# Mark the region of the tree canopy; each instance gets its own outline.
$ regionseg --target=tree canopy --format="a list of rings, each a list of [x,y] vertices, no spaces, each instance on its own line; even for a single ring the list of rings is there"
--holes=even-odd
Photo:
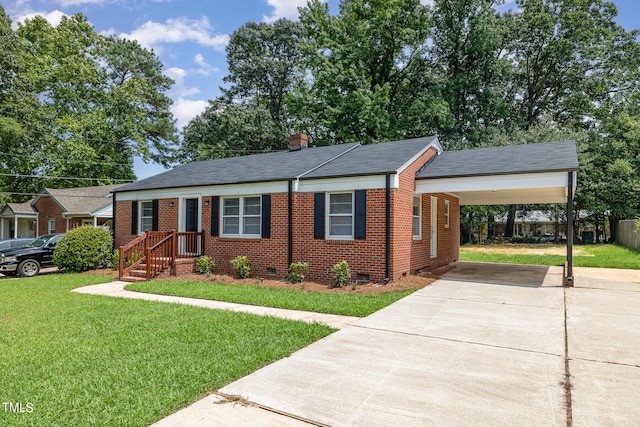
[[[0,185],[5,192],[16,193],[23,199],[47,186],[60,187],[83,186],[120,180],[134,179],[133,162],[135,156],[167,165],[172,161],[173,147],[178,141],[174,120],[169,110],[172,101],[164,94],[174,82],[162,74],[162,64],[154,53],[143,48],[135,41],[98,35],[83,15],[65,16],[57,26],[52,26],[40,15],[19,24],[16,31],[12,31],[9,19],[0,7],[0,26],[2,69],[0,77],[0,147],[4,153],[1,168]]]

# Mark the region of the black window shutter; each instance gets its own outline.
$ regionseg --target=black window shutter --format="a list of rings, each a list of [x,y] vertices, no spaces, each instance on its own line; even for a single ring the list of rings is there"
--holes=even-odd
[[[314,193],[314,238],[318,238],[321,239],[325,237],[325,193],[321,192],[319,193]]]
[[[366,190],[355,190],[355,230],[354,235],[355,239],[366,239]]]
[[[138,202],[136,201],[132,201],[131,204],[131,234],[136,235],[134,234],[138,234]]]
[[[263,194],[262,197],[262,229],[261,238],[271,238],[271,194]]]
[[[158,231],[159,228],[158,225],[159,208],[159,204],[158,199],[153,199],[152,202],[152,230],[150,231]]]
[[[220,200],[219,196],[213,196],[211,199],[211,236],[219,236],[219,222],[220,204]]]

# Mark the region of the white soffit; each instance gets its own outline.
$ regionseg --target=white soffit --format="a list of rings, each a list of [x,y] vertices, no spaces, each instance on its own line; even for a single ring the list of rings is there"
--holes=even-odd
[[[568,194],[568,173],[566,171],[554,172],[460,177],[416,180],[416,193],[448,193],[459,198],[460,205],[522,204],[539,203],[566,203]],[[574,173],[574,193],[576,182]]]

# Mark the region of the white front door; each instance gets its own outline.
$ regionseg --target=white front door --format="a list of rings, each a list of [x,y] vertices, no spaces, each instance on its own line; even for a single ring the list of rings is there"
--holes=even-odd
[[[430,212],[430,254],[431,258],[437,257],[437,204],[438,198],[431,195]]]

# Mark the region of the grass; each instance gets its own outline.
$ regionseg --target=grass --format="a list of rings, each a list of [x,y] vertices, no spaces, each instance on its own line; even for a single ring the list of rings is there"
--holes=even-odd
[[[0,356],[0,402],[21,403],[24,413],[0,410],[0,425],[23,426],[142,426],[151,424],[207,394],[331,333],[333,329],[322,325],[172,304],[70,293],[74,287],[111,280],[103,276],[60,274],[0,281]]]
[[[595,267],[629,269],[640,269],[640,253],[621,246],[608,244],[594,244],[574,246],[573,265],[580,267]],[[563,265],[566,259],[565,255],[534,253],[514,253],[509,253],[508,249],[514,247],[503,245],[488,245],[482,247],[480,251],[472,250],[463,246],[460,251],[460,259],[464,261],[487,262],[518,264],[531,264],[557,266]],[[518,245],[519,248],[531,248],[539,252],[547,248],[555,250],[562,249],[566,254],[566,246],[552,245]]]
[[[204,299],[270,307],[361,317],[366,316],[414,292],[416,289],[372,295],[340,294],[263,287],[248,285],[241,285],[194,281],[169,280],[144,282],[126,285],[125,289],[135,291]]]

